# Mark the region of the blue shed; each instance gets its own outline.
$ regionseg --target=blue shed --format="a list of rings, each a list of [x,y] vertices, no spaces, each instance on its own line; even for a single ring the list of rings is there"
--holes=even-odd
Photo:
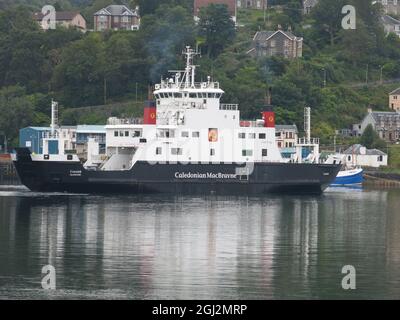
[[[50,132],[52,130],[48,127],[29,127],[21,129],[20,128],[19,135],[19,146],[22,147],[28,147],[31,151],[33,153],[38,154],[42,154],[43,152],[43,139],[46,133]]]

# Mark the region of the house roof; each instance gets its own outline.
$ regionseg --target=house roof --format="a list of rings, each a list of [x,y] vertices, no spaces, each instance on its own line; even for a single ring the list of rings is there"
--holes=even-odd
[[[383,15],[381,18],[384,24],[393,25],[400,25],[400,21],[388,15]]]
[[[385,119],[390,118],[395,118],[393,117],[400,118],[400,113],[398,112],[389,112],[377,111],[375,112],[370,112],[371,117],[372,116],[375,121],[378,121],[383,118]]]
[[[298,132],[298,130],[297,125],[293,124],[294,125],[276,125],[276,131],[293,130],[296,132]]]
[[[300,37],[296,37],[293,33],[289,31],[278,30],[276,31],[258,31],[255,35],[253,39],[254,41],[259,42],[265,42],[276,35],[276,34],[281,33],[291,40],[302,40],[302,38]]]
[[[389,95],[393,95],[400,94],[400,87],[398,88],[393,91],[389,93]]]
[[[107,7],[102,9],[95,13],[93,14],[96,16],[100,16],[98,15],[105,16],[103,15],[112,16],[136,16],[138,15],[136,11],[137,10],[132,10],[127,7],[128,6],[122,5],[110,5]]]
[[[52,129],[49,127],[27,127],[20,130],[27,129],[32,129],[38,131],[49,131]]]
[[[365,152],[366,150],[365,154],[363,153],[361,153],[361,148],[366,148],[360,144],[354,144],[346,150],[345,150],[343,154],[352,155],[381,155],[383,156],[387,154],[381,151],[382,150],[374,149],[366,149]]]
[[[80,14],[79,12],[71,11],[56,11],[56,20],[59,21],[70,21],[74,19],[77,15],[81,15]],[[36,12],[38,13],[34,13],[33,18],[36,20],[41,20],[45,17],[44,16],[41,12]]]

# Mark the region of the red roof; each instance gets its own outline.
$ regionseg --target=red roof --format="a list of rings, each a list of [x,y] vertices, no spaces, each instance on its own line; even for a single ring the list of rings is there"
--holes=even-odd
[[[236,5],[235,1],[237,0],[195,0],[194,3],[194,15],[197,16],[199,11],[200,11],[200,8],[205,7],[206,7],[210,4],[224,4],[228,6],[228,10],[231,15],[234,16],[235,16],[235,9]]]

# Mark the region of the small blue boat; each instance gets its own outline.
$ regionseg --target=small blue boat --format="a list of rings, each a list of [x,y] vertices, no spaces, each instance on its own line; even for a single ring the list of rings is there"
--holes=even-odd
[[[353,185],[362,184],[363,180],[363,169],[359,168],[355,168],[357,169],[344,170],[340,171],[332,184],[334,186]]]

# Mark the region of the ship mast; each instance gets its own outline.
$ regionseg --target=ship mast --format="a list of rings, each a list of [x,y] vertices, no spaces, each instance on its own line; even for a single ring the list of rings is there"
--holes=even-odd
[[[194,57],[195,56],[199,54],[198,52],[193,50],[190,46],[187,46],[185,50],[183,53],[186,57],[185,80],[185,88],[189,88],[190,87],[194,88],[195,86],[195,71],[196,67],[193,63]]]

